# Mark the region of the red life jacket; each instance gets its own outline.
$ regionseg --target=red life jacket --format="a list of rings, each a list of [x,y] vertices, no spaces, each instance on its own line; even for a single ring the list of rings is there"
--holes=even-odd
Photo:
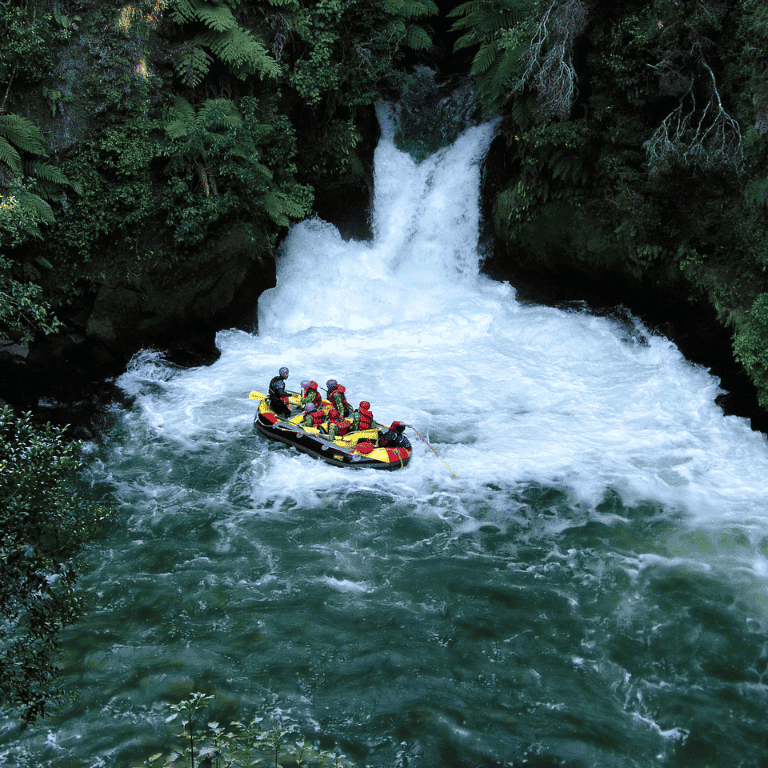
[[[311,413],[313,420],[313,425],[311,426],[318,427],[323,423],[325,419],[325,415],[324,411],[320,409],[317,409]]]
[[[335,424],[338,428],[340,435],[345,435],[349,430],[352,425],[350,421],[341,417],[335,409],[332,409],[329,414],[329,423]]]
[[[366,430],[371,428],[373,421],[373,415],[371,411],[359,407],[358,412],[360,416],[359,426],[359,430]]]

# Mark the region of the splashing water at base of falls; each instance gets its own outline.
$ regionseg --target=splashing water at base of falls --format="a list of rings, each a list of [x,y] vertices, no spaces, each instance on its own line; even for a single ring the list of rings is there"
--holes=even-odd
[[[360,766],[755,766],[766,765],[768,687],[768,530],[766,438],[715,407],[719,382],[635,319],[519,303],[512,288],[481,275],[478,249],[480,173],[495,126],[470,127],[450,146],[418,163],[394,146],[391,112],[381,107],[382,137],[376,152],[372,242],[345,241],[332,225],[314,218],[292,227],[279,256],[277,286],[259,300],[259,334],[223,330],[216,338],[222,355],[211,367],[182,370],[169,367],[158,353],[142,352],[118,381],[133,403],[114,407],[103,444],[92,446],[94,481],[113,485],[119,503],[117,528],[89,554],[88,612],[66,635],[63,681],[79,696],[55,716],[20,735],[7,724],[0,752],[9,765],[134,765],[163,749],[169,739],[163,706],[198,690],[217,695],[216,719],[277,715],[308,738],[336,745]],[[254,434],[251,389],[264,390],[281,365],[290,367],[289,389],[305,378],[345,383],[349,402],[370,401],[377,422],[399,419],[415,426],[443,461],[413,434],[414,458],[395,473],[334,468]]]

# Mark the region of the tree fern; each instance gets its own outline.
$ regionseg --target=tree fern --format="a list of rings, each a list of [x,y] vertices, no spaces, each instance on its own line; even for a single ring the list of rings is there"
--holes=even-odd
[[[385,0],[384,4],[384,10],[388,13],[400,16],[405,19],[417,19],[438,14],[439,10],[436,4],[430,0]]]
[[[45,145],[45,140],[37,126],[29,119],[16,114],[0,115],[0,139],[4,139],[6,143],[18,156],[20,151],[36,155],[46,156]],[[7,147],[5,155],[12,162],[14,156],[13,152],[8,152]],[[10,165],[9,161],[3,161]]]
[[[503,0],[474,0],[457,7],[448,13],[449,17],[457,18],[452,29],[456,31],[467,30],[463,36],[458,39],[454,45],[454,50],[458,50],[488,41],[500,33],[517,25],[529,18],[533,11],[533,2],[529,0],[511,0],[507,3]]]
[[[197,118],[197,123],[204,126],[209,130],[226,129],[236,127],[242,123],[242,117],[236,105],[231,100],[221,98],[206,100],[200,108]]]
[[[210,32],[201,35],[198,39],[201,44],[205,45],[229,67],[241,80],[250,74],[257,73],[274,77],[278,76],[281,71],[276,61],[269,56],[263,43],[250,32],[237,27],[224,33]]]
[[[164,115],[164,129],[167,136],[171,139],[179,139],[184,137],[193,129],[195,121],[195,110],[188,100],[180,96],[175,96],[173,105],[166,109]]]
[[[483,99],[487,110],[491,110],[501,105],[510,98],[526,69],[525,55],[531,43],[519,30],[520,25],[533,18],[535,11],[535,0],[472,0],[453,9],[448,15],[455,19],[452,30],[463,33],[454,44],[454,51],[478,46],[472,65],[472,72],[477,82],[478,92]]]
[[[222,3],[206,3],[199,0],[177,0],[172,5],[171,16],[177,23],[184,24],[195,22],[201,23],[207,30],[194,37],[190,45],[185,47],[175,64],[175,72],[189,87],[197,87],[208,72],[213,59],[204,49],[208,49],[226,65],[241,79],[255,73],[264,76],[277,77],[281,70],[276,61],[270,57],[263,42],[251,32],[240,26],[229,7]]]
[[[48,224],[54,223],[55,219],[51,206],[38,195],[24,188],[19,188],[13,191],[20,204],[32,212],[42,222]]]
[[[307,214],[305,205],[300,201],[298,201],[286,193],[276,190],[270,190],[263,195],[262,204],[265,211],[275,224],[279,226],[288,226],[292,219],[299,218]]]
[[[196,19],[197,10],[200,4],[197,0],[177,0],[171,4],[171,18],[178,23],[184,23],[192,21]]]
[[[405,40],[406,45],[415,50],[423,50],[429,48],[432,44],[432,40],[424,29],[415,25],[411,25],[407,28]]]
[[[16,114],[0,115],[0,192],[12,189],[19,205],[28,210],[36,221],[49,224],[54,222],[53,212],[47,200],[59,200],[61,186],[71,184],[64,173],[58,168],[38,159],[47,156],[45,140],[39,128],[29,119]],[[36,236],[41,236],[35,222],[25,230]]]
[[[202,47],[196,45],[192,45],[185,48],[176,62],[174,66],[176,73],[183,82],[189,87],[193,88],[197,86],[208,72],[213,61],[213,57],[205,51]]]
[[[239,27],[230,9],[225,6],[215,6],[202,4],[198,7],[196,13],[196,17],[206,25],[211,30],[217,32],[226,32]]]
[[[55,166],[36,160],[30,160],[23,163],[24,175],[40,181],[57,185],[68,185],[69,181],[61,169]]]
[[[4,165],[8,169],[4,175],[14,177],[20,174],[22,169],[22,163],[20,154],[10,142],[0,135],[0,165]],[[2,172],[2,168],[0,168],[0,173]],[[2,183],[0,180],[0,187]]]

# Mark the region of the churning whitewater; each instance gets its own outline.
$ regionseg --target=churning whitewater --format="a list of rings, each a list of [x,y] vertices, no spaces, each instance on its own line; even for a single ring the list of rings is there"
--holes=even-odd
[[[212,717],[232,720],[254,711],[343,751],[358,766],[548,766],[633,768],[764,765],[768,700],[768,529],[766,437],[715,407],[720,382],[632,317],[520,303],[513,288],[481,275],[479,194],[483,160],[494,135],[493,123],[468,128],[454,143],[419,163],[396,147],[393,109],[379,108],[382,136],[376,151],[371,242],[344,240],[332,224],[314,219],[293,226],[278,255],[277,286],[258,299],[258,332],[221,331],[216,338],[222,355],[211,367],[176,370],[157,352],[144,351],[118,380],[129,403],[115,406],[102,443],[92,445],[94,481],[113,487],[119,504],[117,528],[90,555],[89,612],[68,634],[63,677],[78,698],[50,723],[36,725],[22,737],[6,727],[0,752],[11,764],[128,766],[166,749],[169,739],[164,707],[197,690],[215,695],[220,703]],[[335,468],[255,435],[253,389],[264,391],[280,366],[290,367],[289,390],[305,378],[340,380],[352,405],[367,399],[380,423],[398,419],[415,427],[411,464],[395,473]]]
[[[246,399],[250,389],[263,390],[282,364],[293,371],[287,385],[298,391],[300,379],[336,378],[346,385],[350,403],[369,400],[379,423],[397,418],[415,426],[459,477],[459,483],[415,436],[416,459],[406,475],[396,478],[346,476],[274,447],[260,446],[258,482],[254,483],[255,501],[284,489],[287,495],[321,489],[383,483],[391,493],[401,486],[407,497],[446,492],[444,502],[460,510],[489,484],[513,485],[532,481],[565,487],[579,499],[596,505],[609,489],[629,502],[644,498],[678,506],[686,516],[760,524],[766,517],[764,498],[768,466],[765,437],[751,432],[745,420],[724,417],[714,401],[720,385],[706,370],[688,363],[667,339],[652,334],[631,318],[614,320],[581,312],[519,304],[511,287],[481,275],[479,196],[481,164],[495,130],[491,123],[469,129],[455,143],[419,164],[393,145],[394,120],[385,106],[380,109],[382,137],[375,156],[373,242],[344,241],[333,225],[314,218],[292,227],[279,256],[277,285],[259,298],[257,336],[228,330],[217,336],[222,356],[213,366],[180,373],[138,397],[137,406],[149,424],[170,439],[194,445],[215,430],[239,436],[250,427],[254,404]],[[140,357],[119,382],[130,393],[142,393],[146,377],[158,376],[152,356],[147,368]]]

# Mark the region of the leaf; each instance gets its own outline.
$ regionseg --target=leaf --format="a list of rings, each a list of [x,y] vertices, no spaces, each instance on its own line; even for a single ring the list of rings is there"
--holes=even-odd
[[[50,205],[38,195],[24,189],[20,189],[15,192],[20,204],[31,210],[43,223],[52,224],[56,221]]]
[[[208,46],[224,63],[230,66],[241,79],[251,73],[257,73],[275,78],[281,73],[281,69],[275,60],[269,56],[263,43],[251,33],[238,27],[223,33],[208,32],[198,38],[201,43]]]
[[[17,150],[4,138],[0,136],[0,162],[9,167],[11,171],[14,175],[20,175],[22,171],[22,167],[21,158]]]
[[[405,40],[406,45],[415,50],[422,50],[427,49],[432,45],[432,41],[426,31],[420,27],[415,25],[412,25],[408,27]]]
[[[242,118],[235,104],[231,100],[223,99],[210,99],[205,101],[201,107],[196,121],[210,129],[215,129],[236,127],[242,124]]]
[[[200,84],[203,78],[208,72],[213,61],[213,59],[209,53],[199,46],[194,46],[185,50],[174,65],[174,69],[178,77],[189,87],[193,88]]]
[[[67,185],[70,183],[68,179],[61,169],[50,164],[34,160],[30,160],[24,164],[25,175],[47,182],[60,185]]]
[[[0,115],[0,138],[4,138],[8,142],[16,146],[20,150],[33,154],[46,156],[45,145],[45,140],[39,128],[29,119],[16,114]]]
[[[213,6],[207,4],[197,7],[196,16],[210,29],[217,32],[225,32],[237,28],[238,25],[230,9],[225,6]]]

